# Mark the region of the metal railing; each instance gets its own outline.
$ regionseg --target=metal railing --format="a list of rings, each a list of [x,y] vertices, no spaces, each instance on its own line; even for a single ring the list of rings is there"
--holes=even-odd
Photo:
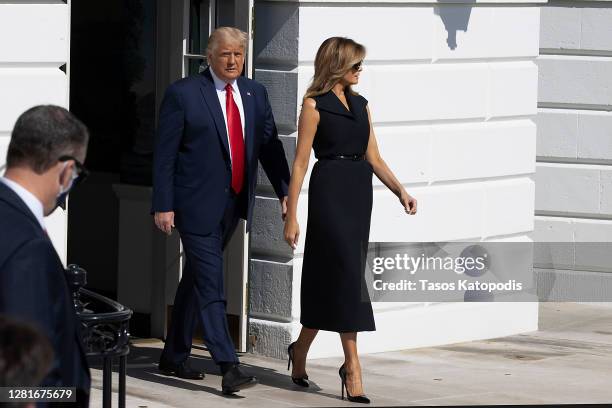
[[[112,364],[115,357],[119,357],[119,376],[118,399],[119,408],[125,408],[126,392],[126,359],[129,352],[129,321],[132,315],[132,310],[111,299],[83,288],[86,284],[86,271],[76,265],[69,265],[66,271],[66,278],[72,291],[74,307],[81,323],[81,331],[87,357],[101,357],[103,361],[103,408],[111,408],[112,384]]]

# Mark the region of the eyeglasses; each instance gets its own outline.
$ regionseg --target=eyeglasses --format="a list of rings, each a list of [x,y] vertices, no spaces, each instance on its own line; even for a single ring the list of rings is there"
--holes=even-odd
[[[63,162],[70,161],[70,160],[74,161],[77,175],[74,179],[73,185],[79,184],[85,180],[89,175],[89,171],[85,167],[79,160],[72,156],[68,155],[64,155],[59,158],[58,161]]]
[[[355,64],[351,67],[354,71],[359,71],[361,70],[363,61],[361,61]]]

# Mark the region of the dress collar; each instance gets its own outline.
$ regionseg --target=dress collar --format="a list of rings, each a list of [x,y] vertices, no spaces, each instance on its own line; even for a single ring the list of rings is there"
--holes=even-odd
[[[361,113],[365,106],[362,102],[362,98],[357,95],[352,94],[349,90],[345,94],[350,110],[347,110],[347,108],[333,92],[331,89],[329,91],[316,97],[317,107],[319,109],[353,118]]]

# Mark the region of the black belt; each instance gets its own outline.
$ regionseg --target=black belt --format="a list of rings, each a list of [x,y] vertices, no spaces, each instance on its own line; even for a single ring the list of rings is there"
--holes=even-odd
[[[357,161],[364,160],[366,156],[362,155],[327,155],[329,156],[324,156],[317,158],[320,160],[348,160]]]

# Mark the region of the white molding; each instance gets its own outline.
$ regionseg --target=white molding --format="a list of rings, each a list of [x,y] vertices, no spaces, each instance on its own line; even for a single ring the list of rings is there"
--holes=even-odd
[[[407,305],[397,309],[393,308],[383,311],[376,310],[377,304],[373,304],[375,312],[376,331],[359,333],[359,350],[361,354],[395,351],[452,344],[462,342],[489,339],[538,330],[538,302],[445,302],[443,303]],[[320,330],[308,353],[308,360],[344,356],[337,332]],[[298,320],[287,323],[252,318],[252,323],[271,329],[271,333],[277,330],[288,332],[292,339],[297,339],[301,326]],[[261,354],[277,356],[276,342],[271,342],[257,352]]]
[[[356,6],[383,6],[389,4],[395,5],[400,4],[412,5],[419,4],[454,5],[461,4],[467,5],[490,4],[543,4],[548,2],[548,0],[476,0],[472,1],[466,0],[388,0],[364,0],[360,1],[350,0],[335,0],[331,1],[311,0],[264,0],[270,2],[297,3],[308,6],[315,5],[313,6],[328,7],[338,5],[346,6],[348,4],[352,3]],[[612,1],[612,0],[599,0],[602,1]]]

